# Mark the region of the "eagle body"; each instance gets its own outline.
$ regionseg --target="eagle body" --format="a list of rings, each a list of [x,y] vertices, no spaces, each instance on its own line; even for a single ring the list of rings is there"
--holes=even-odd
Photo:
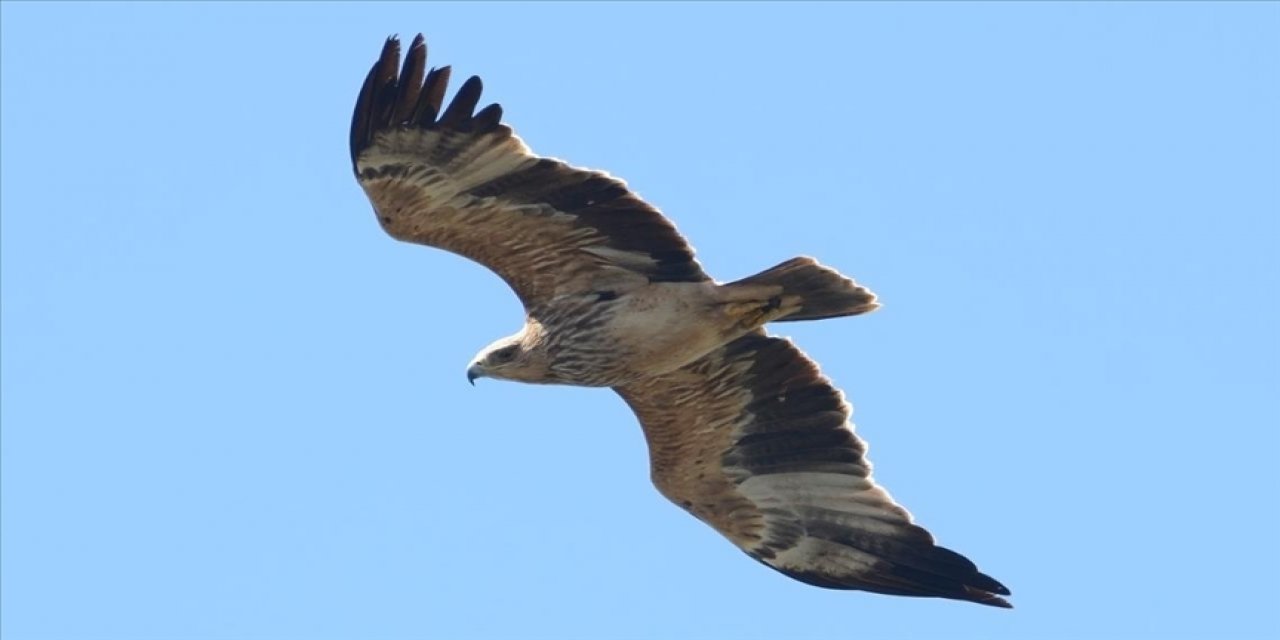
[[[708,282],[694,283],[651,283],[561,296],[529,311],[524,332],[537,336],[528,341],[528,349],[546,352],[547,374],[540,382],[607,387],[621,386],[675,370],[761,325],[770,315],[782,312],[779,308],[770,309],[769,299],[743,300],[725,287]]]
[[[467,377],[613,388],[636,414],[649,448],[652,482],[665,497],[712,527],[754,559],[790,577],[817,586],[898,595],[948,598],[1007,608],[1009,590],[963,556],[942,546],[873,480],[864,442],[854,434],[845,397],[791,341],[767,334],[767,323],[856,316],[878,308],[875,295],[855,282],[807,257],[794,258],[736,282],[718,283],[707,274],[671,221],[614,177],[533,154],[503,121],[496,103],[478,109],[482,86],[477,76],[465,81],[448,104],[444,100],[450,68],[426,68],[426,44],[419,34],[401,65],[399,40],[390,38],[365,80],[352,119],[350,145],[353,170],[385,232],[397,239],[447,250],[486,265],[512,288],[526,309],[523,328],[483,349],[468,366]]]

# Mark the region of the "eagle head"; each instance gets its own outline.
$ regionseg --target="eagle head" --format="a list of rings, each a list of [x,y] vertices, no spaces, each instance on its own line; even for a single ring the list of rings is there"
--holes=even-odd
[[[521,333],[496,341],[480,351],[469,366],[467,372],[468,381],[473,384],[476,378],[485,377],[525,382],[548,382],[548,371],[547,360],[539,350],[527,340],[526,332]]]

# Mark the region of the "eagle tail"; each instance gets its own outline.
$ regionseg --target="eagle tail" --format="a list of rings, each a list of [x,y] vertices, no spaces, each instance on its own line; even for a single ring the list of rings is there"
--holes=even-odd
[[[788,304],[783,307],[797,306],[794,310],[774,321],[788,321],[811,320],[856,315],[872,311],[879,307],[874,293],[850,279],[808,257],[796,257],[755,275],[726,285],[730,289],[756,289],[761,286],[781,286],[783,298],[793,297],[796,301],[795,305]]]

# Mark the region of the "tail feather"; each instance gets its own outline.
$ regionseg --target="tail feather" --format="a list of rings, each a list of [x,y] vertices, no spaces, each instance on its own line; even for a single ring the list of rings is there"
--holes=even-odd
[[[799,301],[798,309],[775,320],[780,321],[812,320],[861,314],[875,310],[879,305],[873,292],[809,257],[797,257],[750,277],[731,283],[728,287],[750,287],[773,285],[782,287],[782,297],[795,296]]]

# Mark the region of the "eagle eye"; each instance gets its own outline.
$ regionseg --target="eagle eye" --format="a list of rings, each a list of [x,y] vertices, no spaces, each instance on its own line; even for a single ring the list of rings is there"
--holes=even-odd
[[[509,362],[514,358],[518,350],[518,345],[510,345],[494,351],[491,357],[492,361],[499,364]]]

